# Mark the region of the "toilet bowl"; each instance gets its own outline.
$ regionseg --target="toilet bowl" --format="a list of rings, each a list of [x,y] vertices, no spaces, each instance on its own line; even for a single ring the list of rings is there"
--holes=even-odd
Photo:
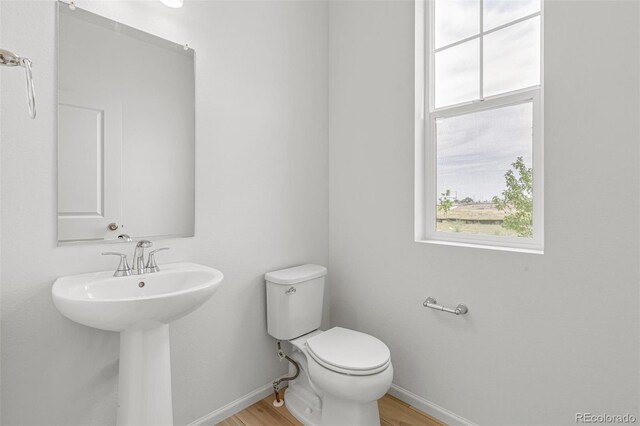
[[[294,348],[293,356],[301,367],[301,374],[290,385],[285,394],[286,407],[304,424],[312,425],[343,426],[380,425],[377,402],[389,389],[393,376],[393,369],[388,348],[379,340],[372,336],[344,328],[336,327],[324,332],[318,330],[291,341]]]
[[[291,342],[293,350],[291,357],[301,370],[295,379],[290,380],[285,396],[285,406],[296,418],[306,425],[315,426],[375,426],[380,424],[377,400],[384,395],[392,383],[393,371],[388,347],[381,341],[371,335],[340,327],[335,327],[325,331],[318,330],[321,324],[326,268],[319,265],[308,264],[265,274],[267,303],[267,331],[274,339]],[[295,376],[296,367],[290,366],[291,376]]]

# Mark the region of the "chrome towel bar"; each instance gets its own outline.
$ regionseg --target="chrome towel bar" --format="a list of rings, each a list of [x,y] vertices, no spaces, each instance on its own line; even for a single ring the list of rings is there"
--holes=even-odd
[[[448,308],[442,305],[437,305],[437,300],[431,297],[429,297],[423,302],[423,306],[429,308],[438,310],[450,313],[457,315],[464,315],[468,313],[468,307],[464,304],[458,304],[455,309]]]

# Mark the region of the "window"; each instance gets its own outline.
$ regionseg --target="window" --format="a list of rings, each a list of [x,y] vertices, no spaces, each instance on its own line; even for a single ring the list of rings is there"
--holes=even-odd
[[[416,73],[419,92],[416,103],[423,112],[418,118],[416,176],[416,240],[541,251],[543,244],[542,189],[542,92],[541,41],[542,17],[540,0],[432,0],[416,7],[425,25],[416,32],[417,50]]]

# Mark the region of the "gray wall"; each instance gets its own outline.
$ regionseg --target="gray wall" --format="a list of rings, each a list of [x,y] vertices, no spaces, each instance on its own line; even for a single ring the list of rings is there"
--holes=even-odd
[[[186,2],[182,9],[172,10],[156,2],[80,2],[76,4],[171,40],[189,43],[197,52],[196,238],[162,241],[171,248],[161,262],[188,260],[219,268],[226,277],[215,297],[196,312],[171,326],[174,406],[176,424],[186,424],[267,383],[284,371],[285,366],[277,361],[273,340],[267,335],[263,274],[267,271],[307,262],[327,264],[328,235],[327,68],[327,3],[315,2]],[[15,70],[2,70],[1,112],[2,270],[2,425],[70,425],[111,424],[115,423],[118,349],[118,334],[85,328],[62,317],[51,303],[51,285],[57,276],[114,268],[114,260],[99,255],[105,246],[56,247],[55,2],[3,1],[0,25],[3,46],[33,59],[39,111],[37,121],[27,118],[23,73]],[[133,250],[131,243],[118,249]]]
[[[332,323],[372,333],[390,345],[397,385],[474,422],[482,424],[575,424],[575,412],[639,414],[639,218],[639,27],[638,2],[625,1],[546,1],[545,254],[539,255],[413,243],[413,201],[414,3],[390,2],[330,2],[330,258]],[[471,312],[464,318],[424,309],[421,302],[429,295],[450,306],[465,301]]]

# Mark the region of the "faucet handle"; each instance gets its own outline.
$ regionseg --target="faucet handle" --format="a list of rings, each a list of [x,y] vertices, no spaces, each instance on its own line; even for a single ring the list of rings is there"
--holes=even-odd
[[[165,247],[164,248],[160,248],[153,250],[150,252],[149,253],[149,254],[153,254],[159,251],[168,250],[171,248]]]
[[[118,277],[128,276],[132,275],[132,271],[128,263],[126,254],[115,252],[103,252],[102,255],[113,255],[120,256],[120,262],[113,276]]]
[[[165,250],[169,250],[169,248],[159,248],[149,252],[148,259],[147,263],[145,267],[145,272],[151,273],[160,271],[160,269],[157,264],[156,264],[154,255],[157,252]]]

